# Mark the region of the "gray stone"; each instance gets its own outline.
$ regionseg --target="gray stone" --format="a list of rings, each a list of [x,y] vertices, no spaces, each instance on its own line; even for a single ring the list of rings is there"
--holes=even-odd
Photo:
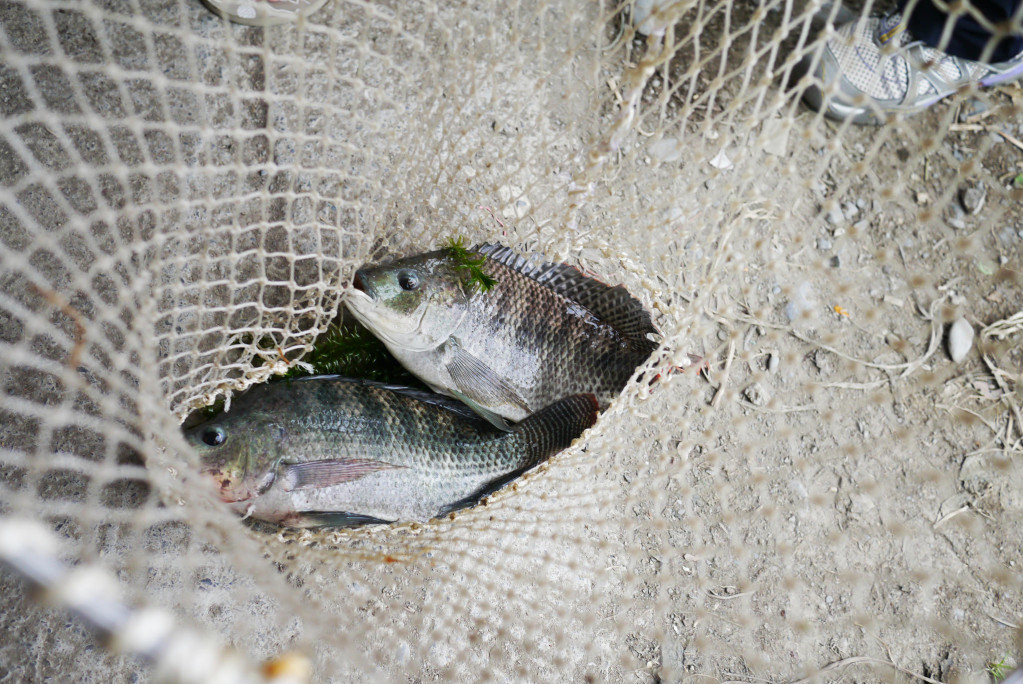
[[[790,321],[795,321],[811,311],[816,307],[817,303],[813,287],[809,281],[802,281],[796,288],[790,301],[785,308],[786,315]]]
[[[824,237],[817,238],[817,249],[824,251],[832,249],[832,244],[829,239]]]
[[[830,375],[835,371],[836,367],[835,358],[832,353],[822,349],[818,349],[812,354],[812,359],[814,364],[822,375]]]
[[[845,217],[840,207],[836,207],[828,212],[826,219],[830,224],[835,225],[839,225],[845,222]]]
[[[963,104],[959,114],[959,123],[965,123],[970,119],[989,110],[989,105],[982,100],[975,98],[971,98]]]
[[[986,186],[978,181],[963,188],[960,193],[960,201],[964,210],[971,215],[976,215],[983,207],[986,197]]]
[[[957,204],[950,203],[945,209],[944,214],[947,223],[952,227],[958,230],[962,230],[966,228],[965,222],[963,219],[965,215],[964,209]]]
[[[762,386],[758,383],[754,382],[745,389],[744,394],[745,398],[752,404],[756,406],[763,406],[767,404],[769,396]]]

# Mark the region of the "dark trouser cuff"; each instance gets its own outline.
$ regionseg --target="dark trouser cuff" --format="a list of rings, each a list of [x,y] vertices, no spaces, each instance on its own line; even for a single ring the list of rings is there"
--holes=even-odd
[[[992,35],[971,16],[963,15],[957,21],[948,44],[942,50],[950,55],[971,60],[979,60]],[[907,27],[914,38],[932,47],[938,47],[948,15],[939,9],[929,0],[919,0],[908,17]],[[970,0],[971,4],[993,23],[1007,22],[1023,0]],[[1010,60],[1023,52],[1023,36],[1016,35],[1000,40],[987,62],[1000,62]],[[900,0],[899,7],[905,16],[908,0]]]

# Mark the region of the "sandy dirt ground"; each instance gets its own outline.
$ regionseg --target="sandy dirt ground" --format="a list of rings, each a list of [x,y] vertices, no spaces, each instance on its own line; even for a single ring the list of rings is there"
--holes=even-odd
[[[132,227],[120,239],[153,246],[152,312],[144,301],[133,313],[152,328],[127,342],[137,382],[139,444],[159,495],[128,506],[58,527],[82,557],[110,565],[125,582],[131,599],[165,605],[259,660],[289,648],[310,654],[320,681],[471,681],[794,682],[818,672],[820,681],[986,682],[1019,660],[1023,608],[1023,426],[1020,422],[1023,329],[988,327],[1022,309],[1023,198],[1012,180],[1023,172],[1023,90],[1013,84],[989,92],[979,118],[945,103],[899,125],[836,127],[794,103],[767,114],[748,95],[778,92],[777,82],[754,88],[739,75],[715,82],[713,61],[697,70],[691,41],[644,88],[645,114],[598,173],[581,209],[569,208],[574,175],[617,117],[628,71],[645,47],[640,39],[594,60],[592,46],[573,44],[578,59],[565,68],[557,39],[538,40],[533,61],[503,65],[472,34],[494,38],[481,20],[447,36],[482,54],[462,89],[445,86],[457,67],[367,68],[358,81],[382,112],[348,148],[293,144],[294,129],[325,140],[334,134],[311,76],[285,60],[242,69],[241,82],[278,100],[225,113],[225,126],[272,129],[272,142],[247,140],[244,179],[199,178],[207,203],[174,223]],[[432,524],[348,533],[284,533],[243,523],[194,492],[172,410],[182,412],[192,383],[218,380],[180,350],[210,359],[229,336],[215,336],[251,306],[316,301],[331,310],[355,261],[375,251],[419,251],[447,237],[454,222],[473,238],[504,240],[525,251],[539,249],[628,287],[655,311],[666,345],[648,373],[572,449],[478,508]],[[146,681],[142,662],[104,652],[78,618],[30,602],[18,580],[4,575],[0,681]],[[4,289],[25,287],[14,255],[32,251],[31,269],[61,286],[29,229],[4,213]],[[12,466],[0,472],[10,497],[35,485],[47,520],[49,501],[94,505],[100,497],[74,477],[49,489]],[[0,364],[4,395],[45,405],[64,391],[10,362]],[[213,200],[241,188],[291,198],[336,191],[338,204],[280,207],[261,197],[226,209]],[[318,55],[339,47],[323,40],[263,42],[255,32],[243,38],[268,54]],[[978,337],[962,362],[949,359],[949,326],[963,316]],[[266,264],[199,263],[207,251],[253,249]],[[12,10],[4,26],[17,50],[29,53],[32,24]],[[13,453],[34,443],[29,423],[9,420],[2,446]],[[41,201],[32,228],[60,233],[62,219]],[[0,149],[2,184],[16,183],[21,173],[9,145]],[[15,345],[24,333],[5,302],[0,340]],[[118,68],[160,70],[172,47],[156,45],[148,62]],[[146,115],[138,98],[138,117],[187,119],[188,102]],[[229,313],[166,315],[188,299]],[[308,222],[354,221],[327,242]],[[151,140],[149,151],[123,163],[146,170],[147,154],[184,148]],[[420,72],[433,79],[401,114],[393,101],[416,91]],[[176,194],[154,183],[133,190],[156,203]],[[723,17],[708,11],[707,44],[721,37]],[[21,132],[27,149],[46,148],[46,131]],[[256,228],[263,217],[302,225],[293,231]],[[251,284],[251,278],[292,280],[275,293]],[[786,135],[759,136],[786,116],[793,118]],[[207,230],[234,224],[219,212],[244,215],[234,234]],[[737,26],[758,11],[753,3],[733,8]],[[667,372],[691,353],[704,359],[683,372]],[[310,272],[335,288],[301,290]],[[694,85],[662,99],[666,81],[686,83]],[[197,33],[219,31],[190,9]],[[381,54],[408,57],[381,37]],[[161,261],[160,250],[180,250],[181,262]],[[42,356],[46,339],[24,343]],[[375,173],[361,191],[351,179]],[[56,98],[61,83],[37,87]],[[105,285],[80,297],[102,299]]]

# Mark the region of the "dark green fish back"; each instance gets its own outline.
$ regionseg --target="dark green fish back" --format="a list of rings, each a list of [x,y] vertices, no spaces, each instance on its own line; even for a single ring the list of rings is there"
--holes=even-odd
[[[594,393],[603,409],[620,393],[638,366],[646,361],[658,344],[647,337],[657,333],[648,311],[621,286],[610,287],[564,264],[542,264],[522,257],[500,245],[482,245],[476,251],[489,257],[482,268],[496,279],[497,284],[487,292],[474,292],[470,309],[471,332],[462,343],[518,386],[529,389],[528,402],[534,410],[571,394]]]
[[[567,446],[597,419],[596,400],[590,395],[570,397],[516,425],[510,433],[497,430],[458,401],[429,392],[370,381],[332,376],[313,376],[254,388],[237,401],[229,414],[241,418],[250,413],[253,421],[271,421],[280,425],[282,438],[288,446],[287,460],[300,461],[327,458],[376,458],[395,466],[435,473],[437,477],[456,479],[470,471],[473,477],[486,473],[498,476],[531,467]],[[238,438],[248,438],[240,429]]]
[[[507,247],[497,244],[487,243],[475,249],[477,253],[487,256],[489,261],[503,265],[564,297],[585,307],[603,322],[613,327],[627,339],[631,348],[638,354],[649,355],[657,348],[657,343],[649,339],[649,335],[658,333],[647,310],[622,285],[610,286],[584,274],[574,267],[566,264],[543,263],[520,256]]]

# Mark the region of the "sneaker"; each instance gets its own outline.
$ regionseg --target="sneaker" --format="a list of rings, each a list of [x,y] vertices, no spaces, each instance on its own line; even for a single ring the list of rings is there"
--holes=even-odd
[[[881,124],[889,113],[915,113],[952,94],[965,84],[973,82],[987,86],[1023,76],[1023,53],[1006,62],[987,64],[950,56],[913,39],[899,13],[884,17],[871,17],[843,24],[837,28],[837,34],[826,42],[813,75],[828,90],[837,89],[828,95],[815,83],[802,96],[809,106],[833,118],[863,123]]]

